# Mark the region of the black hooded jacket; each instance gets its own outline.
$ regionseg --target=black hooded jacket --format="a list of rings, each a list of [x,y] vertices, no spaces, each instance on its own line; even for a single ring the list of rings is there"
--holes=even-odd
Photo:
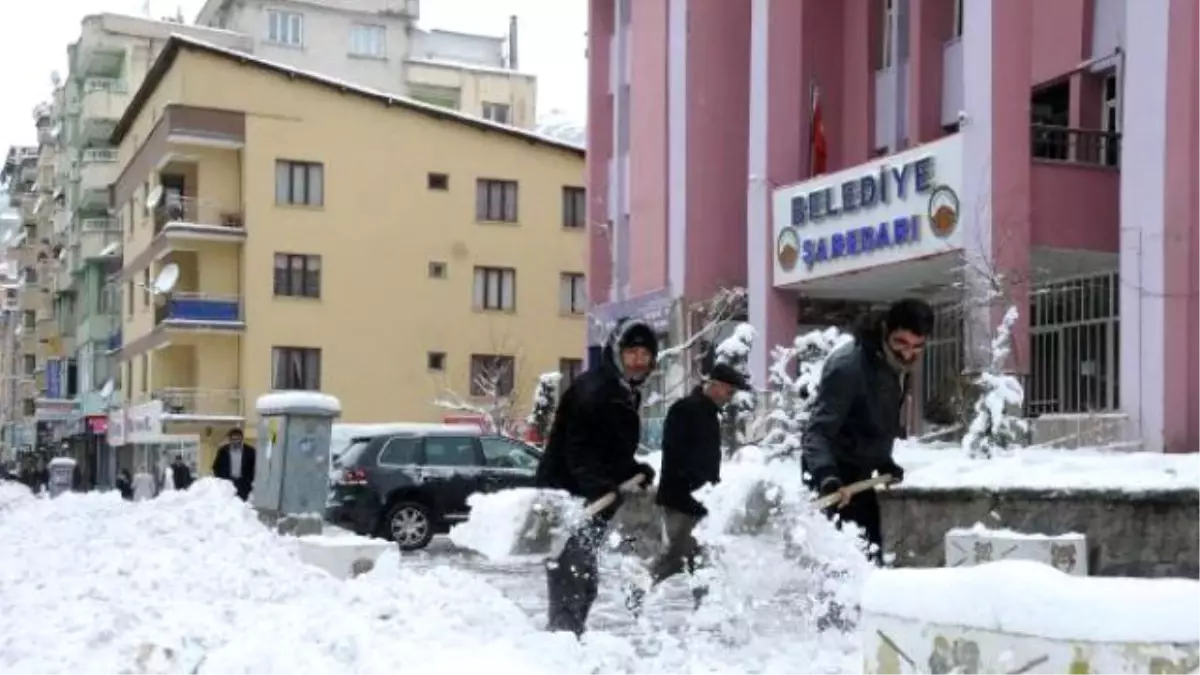
[[[902,435],[901,409],[908,382],[887,360],[881,326],[876,322],[856,331],[855,339],[833,351],[824,363],[818,390],[802,440],[803,469],[810,475],[812,486],[819,488],[828,478],[837,477],[843,484],[869,477],[875,471],[885,472],[895,465],[892,455],[894,440]]]
[[[627,320],[618,324],[604,347],[601,362],[576,378],[562,396],[536,476],[538,487],[560,489],[591,502],[618,489],[619,485],[640,472],[653,479],[653,470],[634,459],[641,437],[640,414],[641,394],[623,375],[620,366],[620,346],[633,331],[640,331],[641,344],[647,344],[653,355],[657,356],[657,341],[651,328],[643,322]]]

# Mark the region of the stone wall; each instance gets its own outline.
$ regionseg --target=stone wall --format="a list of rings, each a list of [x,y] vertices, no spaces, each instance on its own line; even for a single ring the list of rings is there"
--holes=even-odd
[[[974,489],[938,490],[902,487],[881,493],[882,518],[886,552],[894,553],[897,567],[931,567],[944,565],[944,534],[953,527],[969,527],[979,522],[990,528],[1006,528],[1020,532],[1053,535],[1075,532],[1086,534],[1091,574],[1103,576],[1176,577],[1200,578],[1200,489],[1130,493],[1111,491],[986,490]]]

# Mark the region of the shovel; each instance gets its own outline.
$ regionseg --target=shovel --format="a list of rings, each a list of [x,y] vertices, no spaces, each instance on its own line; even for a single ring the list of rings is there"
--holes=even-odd
[[[767,481],[761,481],[752,488],[747,496],[745,509],[741,517],[733,519],[725,530],[730,534],[759,534],[768,524],[773,514],[777,513],[782,501],[778,487]],[[852,483],[844,487],[852,496],[879,486],[892,482],[892,477],[886,473]],[[839,499],[838,493],[813,499],[812,504],[818,509],[823,510],[835,506]]]
[[[566,523],[560,512],[557,522],[543,519],[545,536],[549,538],[549,545],[545,556],[551,560],[557,559],[561,554],[569,537],[573,534],[575,525],[571,523]],[[585,523],[611,507],[618,498],[618,492],[609,492],[585,507],[578,522]],[[645,476],[640,473],[621,484],[620,491],[626,491],[641,487],[645,480]],[[561,525],[556,529],[552,526],[556,524]],[[548,511],[541,511],[544,516]],[[538,514],[537,508],[533,513]]]

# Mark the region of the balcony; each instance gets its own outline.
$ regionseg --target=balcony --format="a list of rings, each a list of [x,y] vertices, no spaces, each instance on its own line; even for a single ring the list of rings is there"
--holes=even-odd
[[[102,351],[109,349],[108,343],[111,336],[119,334],[120,322],[120,316],[114,312],[96,312],[84,317],[78,327],[77,339],[80,343],[91,342],[105,343]]]
[[[123,337],[121,329],[118,328],[108,335],[106,343],[107,352],[112,352],[119,351],[123,345]]]
[[[169,420],[216,419],[241,420],[243,416],[242,407],[242,394],[240,390],[207,389],[180,387],[169,387],[154,391],[151,395],[152,399],[163,401],[164,417]]]
[[[1100,167],[1118,168],[1120,163],[1120,134],[1112,132],[1044,125],[1031,125],[1031,155],[1036,160]]]
[[[154,212],[154,232],[172,238],[218,240],[243,240],[246,236],[242,211],[239,206],[234,206],[207,199],[187,196],[183,197],[168,197]]]
[[[125,49],[121,47],[98,44],[92,39],[85,37],[75,47],[73,67],[77,68],[86,77],[110,79],[119,76],[125,65]]]
[[[200,293],[179,292],[171,294],[164,305],[155,308],[155,324],[173,328],[230,329],[236,330],[244,327],[241,298],[234,296],[223,296]]]
[[[80,221],[80,227],[77,234],[81,260],[85,262],[120,256],[121,234],[120,226],[115,218],[85,218]]]
[[[119,78],[104,78],[94,77],[85,79],[80,111],[81,117],[81,137],[86,142],[107,142],[130,99],[125,81]]]
[[[80,158],[80,176],[81,190],[103,190],[107,193],[108,188],[116,179],[119,172],[118,157],[118,151],[113,148],[88,148],[83,151]]]

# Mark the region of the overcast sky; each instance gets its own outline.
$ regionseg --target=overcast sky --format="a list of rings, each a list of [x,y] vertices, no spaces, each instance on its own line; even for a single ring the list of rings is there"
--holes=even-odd
[[[520,68],[538,75],[538,114],[559,108],[582,123],[586,117],[586,80],[585,41],[587,0],[421,0],[422,27],[501,35],[507,32],[509,15],[517,14],[520,25]],[[0,69],[5,78],[0,95],[0,153],[12,144],[32,144],[36,141],[32,115],[33,106],[48,97],[52,88],[50,76],[54,70],[66,74],[66,45],[77,38],[82,16],[107,11],[141,15],[144,0],[0,0]],[[179,7],[190,23],[204,0],[151,0],[152,16],[174,15]]]

